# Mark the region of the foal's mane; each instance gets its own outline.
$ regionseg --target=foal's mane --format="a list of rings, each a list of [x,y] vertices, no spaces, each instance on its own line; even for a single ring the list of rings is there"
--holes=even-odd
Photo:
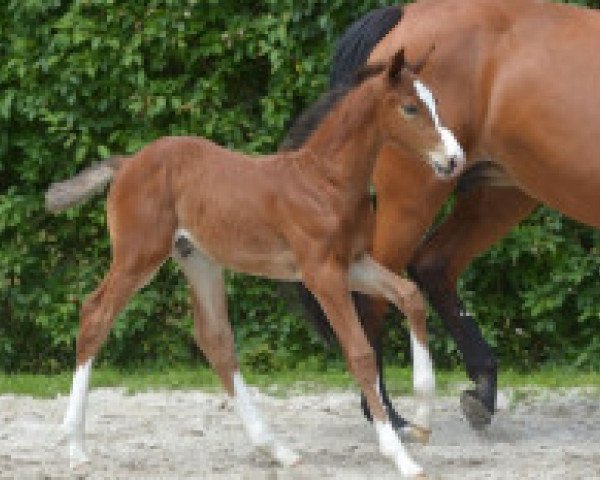
[[[281,151],[290,151],[299,149],[317,129],[321,123],[327,116],[343,98],[366,81],[383,72],[386,67],[385,63],[366,64],[361,68],[351,77],[351,81],[329,89],[323,94],[297,118],[289,129],[287,135],[281,143],[279,149]]]

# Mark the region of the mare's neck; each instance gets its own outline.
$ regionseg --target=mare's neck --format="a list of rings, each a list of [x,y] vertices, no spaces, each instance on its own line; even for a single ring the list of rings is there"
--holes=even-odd
[[[302,150],[312,161],[318,172],[332,182],[342,188],[366,189],[370,181],[376,157],[380,144],[379,131],[377,123],[377,84],[369,81],[347,94],[321,124],[308,140]]]

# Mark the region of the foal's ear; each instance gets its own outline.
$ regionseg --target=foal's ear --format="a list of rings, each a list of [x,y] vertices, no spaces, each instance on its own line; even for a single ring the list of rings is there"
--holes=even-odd
[[[404,48],[401,48],[394,56],[391,61],[388,73],[389,80],[392,85],[396,85],[400,83],[401,77],[401,71],[406,65]]]
[[[433,43],[428,50],[416,63],[409,66],[410,69],[414,74],[419,75],[427,62],[430,56],[435,49],[435,45]]]

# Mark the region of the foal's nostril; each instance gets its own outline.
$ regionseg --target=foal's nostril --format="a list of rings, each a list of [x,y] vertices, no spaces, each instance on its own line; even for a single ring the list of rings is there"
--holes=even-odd
[[[456,168],[457,164],[457,161],[455,157],[451,157],[449,161],[449,167],[450,171],[452,171]]]

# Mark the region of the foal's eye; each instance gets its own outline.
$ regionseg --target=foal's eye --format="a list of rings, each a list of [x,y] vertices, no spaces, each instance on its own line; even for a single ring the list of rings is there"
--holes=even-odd
[[[414,116],[418,113],[418,109],[417,105],[413,104],[402,105],[402,109],[405,114],[409,116]]]

